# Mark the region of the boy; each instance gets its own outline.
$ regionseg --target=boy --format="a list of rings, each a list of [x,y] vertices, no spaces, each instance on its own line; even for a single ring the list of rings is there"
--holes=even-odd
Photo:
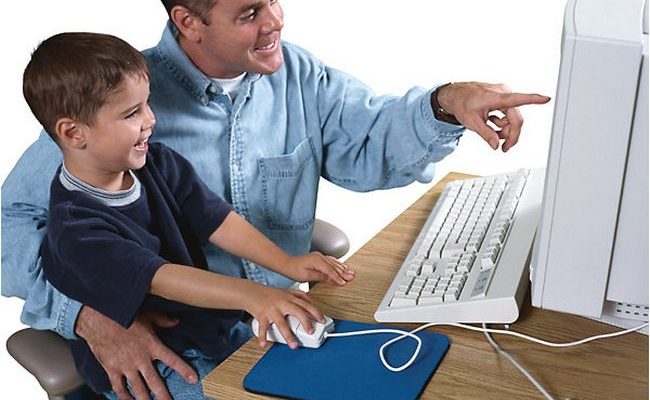
[[[231,210],[230,206],[213,193],[200,181],[187,161],[163,145],[148,143],[155,120],[147,104],[149,85],[146,63],[140,53],[122,40],[108,35],[85,33],[63,33],[47,39],[34,52],[24,74],[24,95],[33,113],[62,150],[64,162],[52,181],[46,240],[41,249],[42,264],[47,279],[63,293],[97,310],[127,328],[137,314],[155,310],[168,313],[181,321],[175,326],[157,332],[168,346],[183,355],[202,377],[248,338],[228,338],[232,327],[240,322],[243,309],[260,321],[260,345],[264,345],[268,325],[275,322],[292,349],[298,346],[284,317],[292,313],[309,329],[312,319],[323,321],[323,316],[303,292],[266,287],[250,281],[210,273],[200,246],[209,241],[236,256],[245,258],[298,281],[331,281],[344,285],[354,274],[337,260],[314,253],[302,256],[289,256]],[[92,389],[112,399],[116,396],[101,365],[83,340],[70,341],[76,365]],[[189,383],[159,363],[158,367],[167,384],[173,398],[202,398],[201,385]],[[139,377],[124,377],[130,382]]]

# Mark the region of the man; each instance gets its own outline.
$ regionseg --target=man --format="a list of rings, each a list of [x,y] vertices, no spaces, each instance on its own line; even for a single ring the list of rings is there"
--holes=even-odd
[[[209,187],[227,200],[235,210],[289,253],[303,252],[309,248],[319,175],[350,190],[364,191],[387,188],[433,179],[433,164],[454,150],[464,126],[480,134],[496,150],[503,139],[502,150],[507,151],[518,141],[522,120],[516,106],[549,101],[545,96],[508,93],[503,86],[475,83],[460,83],[429,90],[414,88],[402,97],[376,96],[355,78],[328,67],[302,49],[280,41],[284,15],[277,0],[163,1],[171,19],[158,46],[145,51],[151,74],[151,106],[157,116],[156,138],[186,156]],[[36,328],[53,329],[67,338],[84,338],[115,384],[113,388],[123,399],[131,397],[123,384],[126,379],[137,398],[148,398],[147,386],[159,399],[169,398],[165,387],[151,363],[158,359],[191,380],[196,373],[158,341],[153,329],[175,324],[163,315],[142,315],[127,332],[97,312],[57,293],[43,280],[38,261],[38,250],[44,233],[47,199],[47,184],[60,160],[45,134],[28,150],[3,185],[3,276],[3,294],[26,298],[22,319]],[[213,271],[249,278],[265,284],[288,287],[292,282],[250,263],[233,257],[208,246],[204,250]],[[501,129],[497,133],[485,123],[490,120]],[[504,118],[488,115],[495,110],[503,111]]]

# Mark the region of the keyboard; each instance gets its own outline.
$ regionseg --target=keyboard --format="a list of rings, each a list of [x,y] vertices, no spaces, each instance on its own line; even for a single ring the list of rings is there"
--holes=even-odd
[[[529,257],[540,213],[544,176],[544,169],[534,169],[472,179],[452,181],[446,186],[374,315],[377,322],[461,322],[510,323],[516,320],[529,282],[528,271]]]

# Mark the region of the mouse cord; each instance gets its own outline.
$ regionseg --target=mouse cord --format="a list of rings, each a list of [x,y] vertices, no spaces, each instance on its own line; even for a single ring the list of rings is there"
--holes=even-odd
[[[643,329],[648,326],[648,322],[638,326],[623,330],[605,334],[596,335],[572,342],[560,343],[551,342],[540,339],[514,331],[488,328],[482,328],[459,323],[427,323],[409,332],[411,333],[415,333],[433,326],[443,325],[452,326],[475,331],[508,335],[517,337],[550,347],[557,347],[561,348],[574,346],[587,343],[596,340],[620,336]]]
[[[336,333],[325,333],[325,338],[336,337],[345,337],[370,334],[378,334],[387,333],[398,334],[399,336],[384,343],[379,350],[379,356],[384,366],[389,370],[393,372],[399,372],[404,370],[410,366],[417,357],[420,351],[422,342],[420,338],[416,335],[414,333],[395,329],[373,329],[369,330],[356,331]],[[417,346],[413,353],[412,357],[404,364],[398,367],[394,367],[388,363],[389,362],[385,359],[384,352],[385,348],[394,343],[407,337],[411,337],[417,341]]]
[[[489,343],[498,353],[509,361],[528,379],[547,400],[555,400],[536,379],[522,366],[518,363],[516,359],[507,352],[501,349],[498,344],[494,341],[490,334],[484,330],[483,332],[487,339]],[[483,329],[488,329],[484,323],[482,325]]]
[[[487,328],[485,323],[482,324],[482,328],[459,323],[427,323],[409,332],[412,334],[433,326],[443,325],[452,326],[484,333],[491,346],[496,349],[498,353],[505,357],[509,361],[534,385],[547,400],[553,400],[553,398],[531,374],[524,368],[508,353],[500,348],[490,335],[490,333],[494,333],[508,335],[517,337],[550,347],[557,347],[561,348],[574,346],[587,343],[596,340],[616,337],[640,330],[650,325],[646,323],[627,329],[605,334],[596,335],[572,342],[560,343],[546,341],[514,331]],[[400,340],[406,336],[396,337],[393,341]]]
[[[482,324],[482,328],[459,323],[427,323],[411,331],[406,331],[395,329],[378,329],[336,333],[331,333],[325,332],[325,337],[345,337],[370,334],[391,333],[401,335],[384,343],[379,350],[379,356],[384,366],[389,370],[395,372],[399,372],[404,370],[410,366],[415,360],[420,352],[422,341],[415,333],[430,327],[444,325],[457,327],[474,331],[483,332],[491,346],[500,354],[508,360],[535,386],[546,399],[553,400],[553,398],[531,374],[524,368],[508,353],[500,348],[490,335],[490,333],[494,333],[508,335],[517,337],[550,347],[569,347],[587,343],[596,340],[621,336],[647,327],[649,324],[645,323],[635,327],[611,333],[596,335],[572,342],[560,343],[547,341],[540,339],[514,331],[498,329],[487,328],[485,323]],[[417,346],[411,358],[404,364],[398,367],[394,367],[389,364],[385,358],[384,353],[386,347],[407,337],[411,337],[417,341]]]

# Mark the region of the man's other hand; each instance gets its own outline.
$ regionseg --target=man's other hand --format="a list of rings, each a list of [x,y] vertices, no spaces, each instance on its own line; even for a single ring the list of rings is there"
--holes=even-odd
[[[76,326],[76,334],[85,339],[93,353],[105,370],[110,380],[112,388],[121,399],[133,399],[127,388],[126,381],[130,386],[133,394],[138,399],[150,400],[149,389],[157,399],[172,400],[164,382],[153,365],[153,360],[159,360],[174,369],[190,383],[196,383],[198,378],[194,370],[176,354],[161,342],[154,331],[155,326],[167,328],[175,326],[178,322],[161,313],[153,312],[144,313],[138,316],[130,327],[126,329],[92,308],[83,306],[78,316]]]
[[[502,84],[492,84],[476,82],[463,82],[446,85],[437,91],[437,99],[438,103],[446,113],[452,114],[466,128],[476,132],[495,150],[499,147],[499,141],[503,140],[502,150],[506,152],[517,143],[521,130],[523,119],[517,107],[529,104],[543,104],[549,101],[549,97],[537,94],[514,93],[506,86]],[[498,129],[493,129],[487,122],[492,122]]]

